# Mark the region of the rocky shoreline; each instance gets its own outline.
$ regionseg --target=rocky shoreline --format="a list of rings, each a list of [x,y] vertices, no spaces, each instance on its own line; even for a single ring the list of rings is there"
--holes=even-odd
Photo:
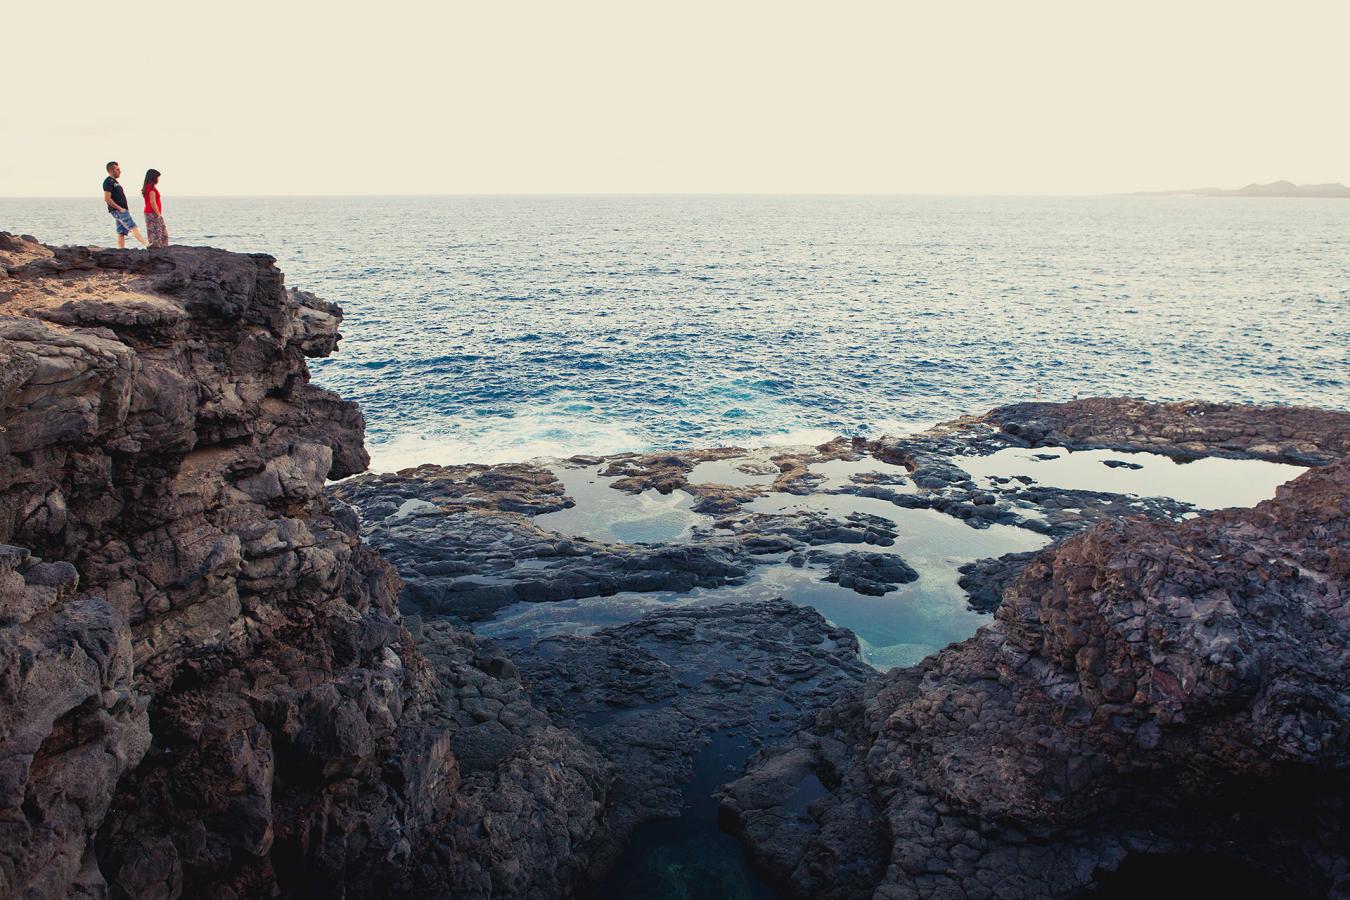
[[[54,248],[0,232],[0,666],[5,707],[0,739],[0,897],[605,896],[646,824],[689,816],[688,785],[711,777],[725,824],[743,839],[753,868],[786,897],[1075,896],[1139,857],[1201,853],[1238,861],[1312,896],[1350,892],[1346,831],[1350,636],[1350,413],[1109,399],[1008,406],[910,436],[757,452],[733,448],[498,465],[431,466],[367,476],[360,410],[309,382],[305,359],[336,350],[341,309],[286,286],[270,258],[186,247],[147,252]],[[1148,477],[1156,459],[1262,461],[1314,467],[1255,508],[1211,512],[1189,501],[995,471],[1009,453],[1057,472],[1067,449],[1103,473]],[[961,599],[963,640],[912,666],[876,671],[856,636],[810,607],[812,596],[880,617],[912,606],[937,584]],[[589,503],[660,517],[655,540],[618,538],[583,521]],[[744,877],[708,856],[668,867],[731,896]],[[945,522],[953,547],[1027,547],[993,555],[941,547],[924,556],[913,530]]]
[[[582,873],[612,775],[602,757],[535,709],[511,665],[459,631],[429,626],[414,639],[395,606],[401,584],[394,569],[360,541],[355,513],[324,498],[325,480],[350,475],[366,464],[360,411],[309,382],[304,359],[335,350],[340,309],[288,289],[269,257],[181,247],[147,253],[54,248],[0,233],[0,409],[0,593],[4,726],[0,734],[4,829],[0,850],[0,897],[194,897],[559,894]],[[456,757],[451,746],[479,726],[468,700],[494,697],[513,736],[510,759],[484,772]]]
[[[912,669],[892,670],[822,715],[786,746],[769,751],[721,796],[724,807],[759,859],[796,896],[1069,896],[1134,854],[1220,854],[1277,875],[1292,895],[1340,895],[1348,888],[1345,853],[1348,619],[1345,585],[1350,569],[1350,461],[1340,461],[1295,480],[1253,510],[1225,510],[1175,524],[1134,519],[1104,524],[1035,557],[1007,589],[993,625]],[[784,784],[810,773],[832,789],[812,807],[810,820],[786,819],[777,801]],[[868,868],[852,858],[859,829],[889,835]]]

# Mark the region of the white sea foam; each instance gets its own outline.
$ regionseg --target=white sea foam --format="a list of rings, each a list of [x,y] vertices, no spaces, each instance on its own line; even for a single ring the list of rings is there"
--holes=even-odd
[[[1078,393],[1344,407],[1350,402],[1350,317],[1345,316],[1350,236],[1350,205],[1340,200],[1195,202],[1195,198],[786,197],[582,197],[186,198],[174,199],[171,228],[177,241],[275,254],[288,282],[343,305],[343,342],[334,357],[311,361],[315,382],[361,404],[379,469],[429,460],[449,462],[724,445],[748,447],[817,444],[834,436],[896,434],[1020,399],[1068,400]],[[83,200],[0,200],[0,224],[57,243],[108,242],[107,219]]]
[[[401,434],[385,440],[374,438],[367,441],[372,472],[392,472],[426,463],[449,465],[473,463],[492,464],[545,458],[563,459],[576,454],[602,455],[651,449],[640,437],[617,424],[599,425],[582,421],[567,422],[546,416],[523,416],[489,421],[480,419],[460,425],[447,433]]]

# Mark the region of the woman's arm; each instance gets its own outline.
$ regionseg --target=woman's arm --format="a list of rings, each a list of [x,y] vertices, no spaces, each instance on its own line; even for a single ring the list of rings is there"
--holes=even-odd
[[[156,215],[162,215],[162,206],[158,192],[151,192],[150,197],[152,206]]]

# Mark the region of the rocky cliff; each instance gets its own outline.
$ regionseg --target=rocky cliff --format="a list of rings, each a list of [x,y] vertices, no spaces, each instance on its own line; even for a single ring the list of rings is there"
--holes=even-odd
[[[449,628],[429,627],[415,641],[395,608],[399,577],[358,539],[356,513],[323,497],[324,482],[364,468],[363,419],[355,406],[309,383],[305,359],[334,351],[341,314],[337,307],[286,287],[271,258],[184,247],[140,252],[53,248],[0,232],[0,770],[0,897],[365,896],[400,891],[486,896],[560,892],[581,869],[611,775],[603,759],[533,709],[510,663]]]
[[[1177,522],[1131,518],[1104,522],[1035,556],[1004,594],[994,624],[911,669],[893,670],[819,716],[815,725],[762,756],[749,774],[725,788],[721,804],[759,861],[794,897],[1069,896],[1106,882],[1121,863],[1182,853],[1193,876],[1195,862],[1213,857],[1277,879],[1285,896],[1350,894],[1350,865],[1345,844],[1350,782],[1350,459],[1299,476],[1254,509],[1224,510]],[[809,774],[830,788],[805,816],[791,814],[781,798]]]
[[[682,815],[693,775],[725,782],[720,805],[759,865],[793,895],[831,897],[1074,895],[1140,855],[1214,853],[1309,892],[1347,891],[1346,812],[1350,698],[1350,461],[1350,415],[1308,410],[1110,400],[1015,405],[904,438],[833,443],[740,463],[738,485],[692,483],[699,463],[738,459],[737,449],[573,459],[624,492],[686,490],[709,520],[682,543],[625,543],[552,533],[537,518],[573,505],[556,473],[537,465],[435,467],[324,484],[364,469],[363,422],[357,407],[310,384],[305,360],[336,349],[341,309],[286,286],[271,257],[180,247],[145,252],[55,248],[0,232],[0,897],[550,897],[623,888],[596,883],[639,823]],[[747,508],[768,495],[858,498],[953,516],[975,530],[1014,525],[1056,540],[1048,549],[980,561],[967,574],[974,604],[998,611],[995,623],[915,667],[879,675],[860,661],[858,640],[808,607],[738,592],[757,570],[794,566],[853,596],[883,596],[920,576],[898,557],[862,551],[896,544],[896,524],[882,515]],[[1028,478],[976,482],[955,458],[1044,445],[1249,457],[1321,465],[1257,508],[1200,514],[1173,500],[1048,487]],[[551,634],[513,644],[514,658],[460,629],[516,605],[717,588],[733,603],[665,608],[585,634]],[[690,892],[721,889],[697,853],[672,865]],[[896,466],[830,481],[817,470],[868,456]],[[739,766],[752,747],[764,747],[747,773]]]

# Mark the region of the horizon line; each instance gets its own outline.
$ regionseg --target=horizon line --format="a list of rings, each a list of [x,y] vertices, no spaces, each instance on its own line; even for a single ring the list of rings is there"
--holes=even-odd
[[[1042,197],[1046,198],[1085,197],[1152,196],[1171,193],[1182,194],[1194,189],[1163,189],[1159,190],[1061,192],[950,192],[894,191],[861,192],[853,191],[539,191],[392,193],[352,193],[332,194],[310,193],[218,194],[173,194],[182,199],[359,199],[414,198],[591,197],[972,197]],[[89,193],[0,195],[0,200],[31,200],[101,198]]]

